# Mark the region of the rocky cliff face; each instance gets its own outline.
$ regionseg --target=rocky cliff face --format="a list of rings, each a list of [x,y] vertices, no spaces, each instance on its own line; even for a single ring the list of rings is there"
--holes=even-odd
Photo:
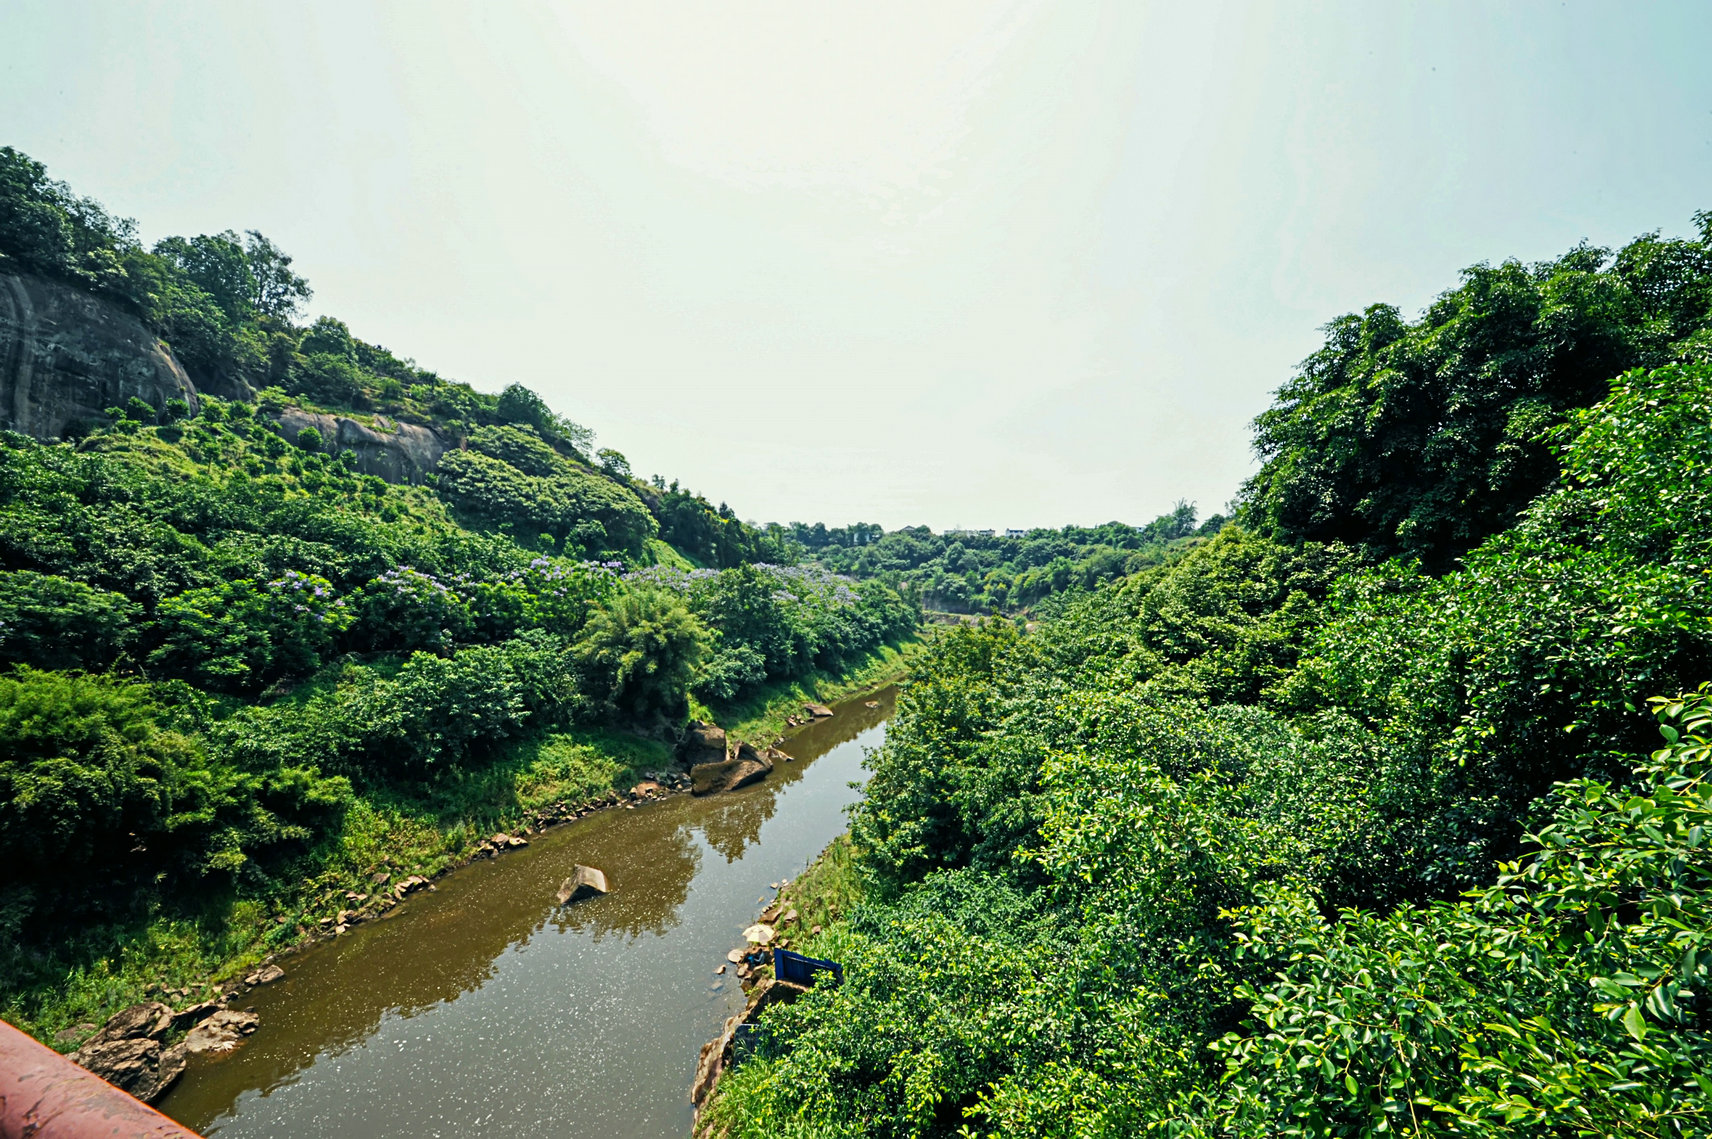
[[[199,391],[175,357],[146,326],[116,305],[60,283],[32,276],[0,272],[0,426],[44,440],[60,439],[107,420],[106,410],[137,396],[158,410],[173,397],[184,400],[194,412],[199,406]],[[373,417],[372,427],[350,417],[286,408],[274,420],[280,433],[293,442],[305,427],[316,427],[329,451],[352,451],[359,470],[395,483],[419,483],[434,469],[449,443],[429,428]],[[253,394],[245,384],[216,384],[211,393],[228,398],[246,398]]]
[[[138,397],[157,409],[173,398],[183,399],[195,410],[198,393],[178,361],[142,323],[116,306],[65,285],[35,277],[0,273],[0,426],[46,440],[77,433],[80,427],[106,421],[105,409]]]
[[[421,426],[393,421],[381,416],[374,416],[372,427],[349,417],[313,412],[294,407],[282,409],[274,423],[287,441],[295,441],[302,430],[313,427],[321,436],[324,448],[331,452],[349,451],[355,453],[359,470],[393,483],[420,483],[434,468],[449,445],[436,432]]]

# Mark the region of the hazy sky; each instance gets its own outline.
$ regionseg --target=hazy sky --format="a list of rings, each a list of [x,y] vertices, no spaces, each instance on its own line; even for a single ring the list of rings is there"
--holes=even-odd
[[[1583,238],[1610,245],[1651,229],[1688,233],[1692,210],[1712,207],[1712,4],[1180,4],[931,0],[510,3],[173,3],[6,0],[0,7],[0,140],[47,162],[52,174],[140,223],[144,238],[257,227],[293,254],[316,290],[314,310],[345,318],[356,334],[488,391],[518,380],[628,455],[637,473],[673,476],[751,519],[997,527],[1148,520],[1182,496],[1217,510],[1252,468],[1247,425],[1333,317],[1383,299],[1415,312],[1473,261],[1554,256]]]

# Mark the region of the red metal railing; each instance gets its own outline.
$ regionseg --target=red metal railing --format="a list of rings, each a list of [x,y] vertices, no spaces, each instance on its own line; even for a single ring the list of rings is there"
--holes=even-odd
[[[192,1132],[0,1020],[0,1139],[200,1139]]]

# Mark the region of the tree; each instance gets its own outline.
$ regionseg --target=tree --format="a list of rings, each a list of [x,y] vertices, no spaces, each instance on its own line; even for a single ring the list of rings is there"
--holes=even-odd
[[[257,230],[247,230],[244,246],[254,286],[250,299],[251,307],[260,314],[282,320],[291,320],[313,295],[306,280],[289,269],[293,259]]]
[[[249,319],[255,311],[254,300],[258,293],[258,283],[251,269],[248,256],[236,232],[226,231],[216,235],[201,235],[191,238],[169,237],[156,244],[153,252],[181,270],[195,286],[214,300],[229,321],[239,323]]]
[[[708,645],[708,632],[677,596],[663,589],[633,589],[596,608],[575,644],[573,654],[584,673],[588,692],[633,720],[644,721],[660,716],[675,720],[684,714],[686,693]]]
[[[1255,448],[1264,465],[1244,488],[1244,516],[1262,532],[1285,541],[1343,541],[1373,557],[1419,558],[1436,570],[1507,525],[1558,471],[1543,436],[1573,411],[1602,399],[1612,377],[1633,366],[1659,367],[1680,351],[1681,341],[1705,327],[1712,304],[1712,248],[1700,241],[1664,241],[1646,234],[1615,255],[1582,244],[1555,261],[1528,266],[1516,261],[1468,268],[1460,286],[1443,294],[1412,324],[1391,305],[1376,305],[1328,324],[1326,342],[1278,392],[1276,405],[1255,419]]]
[[[556,445],[561,445],[581,456],[592,446],[594,435],[592,431],[558,415],[533,391],[519,384],[511,384],[503,390],[497,401],[495,413],[501,423],[532,425],[543,438]]]
[[[632,477],[629,462],[623,454],[613,449],[603,447],[596,454],[601,471],[610,478],[627,484]]]

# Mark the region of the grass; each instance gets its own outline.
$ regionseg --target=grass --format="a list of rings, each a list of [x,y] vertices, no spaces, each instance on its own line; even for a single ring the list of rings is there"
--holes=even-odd
[[[930,634],[919,633],[894,644],[883,645],[843,673],[816,672],[797,680],[768,683],[741,700],[708,705],[692,700],[692,716],[723,726],[730,737],[758,744],[769,743],[784,733],[787,717],[801,713],[805,702],[832,703],[850,696],[872,691],[903,679],[917,654],[927,645]]]
[[[390,884],[415,873],[431,878],[466,861],[480,842],[498,830],[518,831],[563,803],[574,807],[631,784],[642,772],[671,766],[671,749],[662,742],[615,731],[594,729],[552,733],[522,741],[482,768],[448,771],[431,785],[410,789],[380,785],[360,788],[338,832],[306,857],[289,880],[196,898],[150,897],[133,918],[88,926],[28,949],[0,944],[0,1017],[64,1052],[75,1048],[115,1012],[146,999],[164,999],[178,1007],[211,995],[218,985],[245,974],[265,959],[314,939],[341,911],[374,905],[375,876],[387,874]],[[793,682],[770,685],[747,700],[693,713],[723,724],[737,738],[767,742],[783,732],[785,719],[810,701],[828,703],[900,680],[926,641],[919,636],[877,650],[844,674],[818,674]],[[805,929],[830,922],[857,898],[858,888],[847,836],[837,839],[786,892]],[[313,683],[283,698],[302,701],[313,694]],[[346,892],[366,896],[354,903]]]
[[[850,835],[846,832],[836,837],[802,873],[779,893],[779,909],[781,914],[795,908],[801,933],[792,938],[806,942],[814,936],[811,932],[816,926],[827,927],[844,915],[861,900],[863,891],[855,859],[855,852]]]
[[[498,830],[520,830],[547,808],[599,798],[634,781],[640,772],[670,765],[671,751],[664,743],[609,730],[580,730],[548,734],[518,743],[504,757],[478,770],[451,772],[415,794],[384,786],[359,790],[339,832],[304,860],[300,876],[247,896],[228,893],[196,899],[154,898],[135,919],[85,927],[38,948],[0,947],[0,1017],[54,1047],[71,1051],[119,1009],[186,988],[191,994],[165,998],[177,1007],[210,995],[218,984],[241,975],[268,957],[309,941],[343,910],[359,908],[345,894],[374,894],[373,876],[386,874],[392,883],[414,873],[431,878],[467,860],[477,844]]]

